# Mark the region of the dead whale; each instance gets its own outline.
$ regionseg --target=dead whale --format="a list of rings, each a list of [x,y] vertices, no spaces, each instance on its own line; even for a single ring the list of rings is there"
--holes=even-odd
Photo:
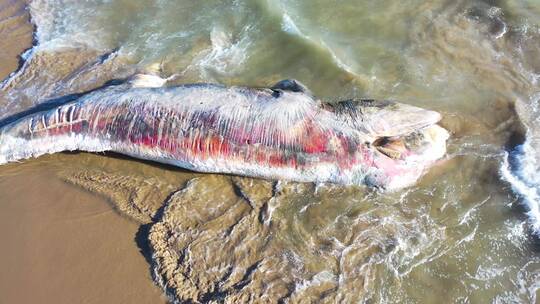
[[[434,162],[445,155],[448,132],[436,124],[441,118],[439,113],[391,101],[349,100],[336,103],[325,103],[313,96],[306,87],[295,80],[284,80],[269,88],[229,87],[213,84],[190,84],[167,87],[159,87],[164,83],[155,77],[140,75],[131,82],[102,88],[83,95],[72,101],[48,110],[29,114],[0,128],[0,164],[39,156],[44,154],[76,150],[94,152],[111,151],[142,159],[160,162],[199,172],[223,173],[271,179],[288,179],[293,181],[367,185],[388,189],[396,189],[413,184]]]

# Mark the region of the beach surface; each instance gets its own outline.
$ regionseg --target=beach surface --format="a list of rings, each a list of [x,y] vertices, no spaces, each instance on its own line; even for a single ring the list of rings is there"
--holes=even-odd
[[[136,237],[140,224],[119,215],[105,199],[70,185],[55,175],[51,170],[50,161],[44,159],[27,162],[21,167],[4,168],[0,174],[0,242],[2,246],[0,253],[0,268],[4,274],[0,278],[0,303],[166,303],[167,299],[159,288],[153,284],[149,265],[136,243]],[[32,27],[23,1],[0,0],[0,78],[5,78],[19,67],[19,55],[32,46]]]
[[[167,1],[133,0],[86,1],[32,0],[25,11],[21,2],[2,2],[0,41],[3,77],[17,70],[3,81],[0,90],[0,121],[45,102],[119,82],[136,73],[150,73],[173,79],[167,85],[198,83],[267,87],[283,79],[298,79],[325,103],[361,98],[390,99],[436,111],[442,114],[441,126],[451,132],[446,156],[414,185],[391,193],[369,188],[255,179],[226,175],[198,174],[173,167],[107,153],[60,153],[0,166],[0,222],[2,249],[0,265],[6,274],[0,280],[0,302],[160,303],[167,300],[163,294],[178,302],[208,302],[241,303],[258,301],[296,303],[441,303],[537,303],[540,298],[540,257],[537,237],[540,233],[540,91],[540,6],[537,1],[437,0],[373,1],[341,0],[338,5],[326,0],[183,0]]]

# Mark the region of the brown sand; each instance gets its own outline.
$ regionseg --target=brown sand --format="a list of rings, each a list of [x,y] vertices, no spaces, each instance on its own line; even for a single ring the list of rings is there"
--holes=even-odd
[[[57,178],[48,163],[42,160],[34,160],[21,166],[1,166],[0,171],[0,240],[2,247],[0,254],[0,303],[163,303],[167,301],[159,288],[152,283],[149,266],[134,240],[140,224],[119,216],[105,200],[71,186]],[[18,67],[18,54],[32,46],[32,29],[22,1],[0,0],[0,78],[5,78]]]
[[[0,0],[0,57],[1,61],[0,68],[0,78],[3,79],[17,68],[19,63],[19,59],[18,57],[22,52],[30,47],[32,42],[32,27],[29,22],[29,15],[25,8],[24,1],[16,0]]]

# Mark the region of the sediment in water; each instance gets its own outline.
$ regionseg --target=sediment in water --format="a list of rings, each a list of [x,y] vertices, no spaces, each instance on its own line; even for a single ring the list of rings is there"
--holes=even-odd
[[[368,54],[381,41],[365,35],[351,40],[344,31],[337,36],[349,44],[359,39],[362,46],[351,53],[323,33],[304,30],[312,18],[298,10],[294,13],[286,6],[267,22],[278,22],[263,37],[267,44],[247,44],[265,25],[237,31],[222,23],[181,52],[165,55],[164,66],[172,73],[184,70],[189,80],[221,80],[225,82],[262,84],[283,78],[280,73],[297,74],[318,85],[310,85],[332,97],[350,89],[362,95],[391,97],[431,107],[445,113],[443,124],[453,131],[449,160],[413,187],[393,196],[369,193],[361,189],[333,189],[307,184],[267,184],[261,181],[218,176],[203,176],[186,184],[184,179],[164,178],[169,173],[134,174],[141,166],[132,164],[126,172],[94,169],[98,158],[81,155],[56,162],[91,160],[73,171],[60,174],[72,183],[109,198],[118,211],[139,222],[148,223],[139,243],[153,264],[156,279],[175,301],[229,301],[250,299],[249,291],[268,301],[279,299],[325,301],[374,299],[383,302],[453,299],[535,302],[538,260],[523,248],[522,218],[507,214],[505,203],[514,200],[507,185],[497,180],[501,149],[516,132],[519,120],[511,106],[517,98],[515,92],[529,93],[530,76],[519,64],[525,62],[537,70],[534,39],[525,39],[517,27],[504,33],[506,18],[484,2],[453,1],[441,7],[439,2],[425,2],[416,12],[410,4],[406,12],[419,16],[395,48],[394,40],[387,46],[393,51]],[[126,49],[95,49],[79,44],[32,54],[20,72],[6,82],[2,95],[7,101],[7,115],[49,98],[93,89],[112,78],[121,78],[140,61],[124,56]],[[280,33],[280,23],[287,13],[301,33]],[[373,25],[382,26],[391,14],[370,18],[375,11],[366,10]],[[292,60],[281,47],[292,46],[301,54],[302,60]],[[351,54],[361,54],[374,64],[357,64]],[[519,116],[523,119],[536,112],[524,107]],[[253,19],[231,18],[231,23],[243,24]],[[242,56],[258,48],[267,48],[257,55]],[[280,46],[275,53],[265,51],[275,45]],[[301,65],[313,65],[322,62],[313,70]],[[380,27],[392,33],[396,28]],[[129,162],[124,159],[106,165]],[[523,60],[520,55],[533,54]]]

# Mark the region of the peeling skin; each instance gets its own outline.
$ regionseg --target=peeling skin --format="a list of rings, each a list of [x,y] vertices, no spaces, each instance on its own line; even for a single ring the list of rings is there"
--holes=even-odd
[[[272,179],[286,179],[304,182],[326,182],[342,184],[366,184],[386,188],[397,188],[413,184],[431,163],[445,154],[446,133],[423,143],[426,153],[418,154],[411,150],[396,154],[390,151],[392,147],[373,147],[372,143],[380,136],[400,136],[414,133],[420,136],[435,126],[440,117],[438,113],[392,102],[360,101],[348,101],[333,105],[323,104],[295,80],[285,80],[270,88],[227,87],[210,84],[190,84],[173,87],[151,88],[127,83],[97,90],[56,108],[24,117],[2,128],[0,136],[0,163],[12,162],[44,154],[70,150],[97,151],[113,151],[137,158],[152,160],[200,172],[224,173]]]

